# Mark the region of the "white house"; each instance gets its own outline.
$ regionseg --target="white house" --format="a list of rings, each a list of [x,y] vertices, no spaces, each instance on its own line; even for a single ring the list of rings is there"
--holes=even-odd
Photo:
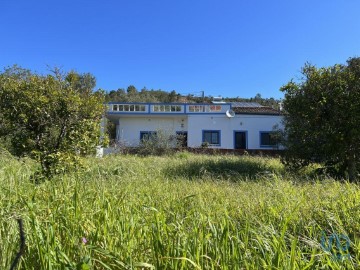
[[[276,143],[271,135],[275,126],[282,127],[282,115],[280,111],[254,103],[237,102],[231,103],[217,102],[206,104],[184,103],[129,103],[109,102],[106,117],[116,124],[116,141],[123,145],[133,147],[138,146],[142,139],[145,139],[161,130],[175,134],[182,135],[184,146],[191,147],[200,147],[204,142],[212,148],[231,149],[252,149],[256,150],[265,149],[277,149]]]

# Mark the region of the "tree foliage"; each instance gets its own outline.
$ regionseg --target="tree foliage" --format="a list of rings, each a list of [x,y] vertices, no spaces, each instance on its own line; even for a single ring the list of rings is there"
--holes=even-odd
[[[227,102],[255,102],[260,104],[261,105],[271,107],[275,109],[279,109],[279,105],[281,101],[281,100],[273,98],[263,98],[260,93],[258,93],[252,98],[242,98],[238,97],[234,98],[225,98],[224,100]]]
[[[90,73],[80,74],[73,71],[63,75],[57,68],[52,75],[40,75],[13,65],[0,74],[0,130],[0,136],[10,142],[10,151],[17,156],[27,155],[40,161],[42,175],[49,177],[77,166],[79,156],[91,153],[99,143],[100,120],[103,112],[104,93],[92,91],[97,81]]]
[[[174,90],[169,92],[159,89],[158,90],[143,88],[139,91],[132,85],[129,85],[126,90],[121,88],[114,90],[109,91],[106,95],[106,101],[119,102],[147,102],[160,103],[175,102],[198,103],[211,103],[214,98],[211,96],[206,96],[202,97],[190,94],[183,96]],[[223,99],[226,102],[256,102],[264,106],[268,106],[277,109],[279,109],[280,100],[272,98],[263,98],[259,93],[253,98],[244,98],[236,97],[231,98],[227,97]]]
[[[179,102],[181,95],[176,93],[174,90],[169,93],[165,91],[161,90],[155,90],[153,89],[149,90],[145,87],[139,91],[131,84],[126,91],[120,87],[118,90],[112,90],[107,93],[106,98],[107,101],[120,102],[155,102],[153,103],[160,102]]]
[[[284,108],[287,112],[285,116],[285,131],[287,152],[283,162],[294,168],[299,168],[314,162],[322,163],[327,171],[342,177],[347,176],[351,180],[355,179],[360,160],[359,150],[360,146],[360,58],[350,58],[345,65],[336,64],[330,67],[317,68],[309,63],[302,68],[303,79],[298,83],[291,81],[280,89],[285,93]]]

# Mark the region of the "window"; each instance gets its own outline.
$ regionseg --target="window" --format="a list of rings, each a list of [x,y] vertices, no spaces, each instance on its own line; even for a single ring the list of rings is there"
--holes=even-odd
[[[221,105],[210,105],[209,110],[209,111],[214,112],[220,112],[222,108],[221,109]]]
[[[133,112],[145,112],[146,107],[144,106],[146,105],[131,105],[125,104],[127,105],[121,104],[117,104],[113,105],[113,111],[126,112],[130,111]]]
[[[181,110],[181,106],[179,105],[153,105],[153,111],[156,112],[180,112]]]
[[[190,105],[189,108],[189,112],[205,112],[205,106],[203,105]]]
[[[144,140],[154,139],[156,137],[157,133],[154,131],[141,131],[140,134],[140,141],[146,141]]]
[[[260,132],[260,146],[263,147],[270,147],[277,146],[278,143],[275,137],[275,133],[273,132]]]
[[[203,142],[206,142],[211,145],[216,145],[220,146],[220,132],[219,130],[213,131],[208,130],[204,130],[203,133]]]

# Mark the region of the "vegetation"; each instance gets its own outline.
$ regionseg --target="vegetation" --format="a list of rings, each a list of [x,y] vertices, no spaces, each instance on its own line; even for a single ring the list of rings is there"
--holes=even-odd
[[[139,91],[131,84],[126,90],[121,88],[114,90],[109,91],[106,96],[106,100],[114,102],[118,101],[121,102],[180,102],[181,95],[176,93],[175,90],[168,92],[161,90],[155,90],[153,89],[149,90],[145,87]]]
[[[92,92],[95,85],[95,78],[90,74],[79,74],[73,71],[63,75],[59,70],[55,70],[52,75],[40,75],[14,65],[0,74],[0,137],[3,144],[13,154],[19,157],[27,155],[41,162],[41,176],[50,177],[55,174],[66,171],[78,165],[78,156],[91,153],[99,143],[100,131],[100,120],[103,114],[103,94],[99,92]]]
[[[122,88],[115,90],[109,91],[106,95],[106,101],[119,102],[159,102],[163,103],[172,102],[204,103],[209,103],[213,100],[213,96],[206,96],[202,97],[191,94],[184,96],[178,93],[174,90],[169,92],[159,89],[158,90],[143,88],[139,91],[131,84],[126,90]],[[262,98],[259,93],[253,98],[240,98],[242,97],[231,98],[227,97],[223,99],[226,102],[256,102],[262,105],[272,107],[278,109],[280,100],[277,100],[273,98]]]
[[[223,99],[227,102],[255,102],[261,104],[261,105],[271,107],[275,109],[279,109],[280,108],[279,103],[280,105],[281,100],[273,98],[263,98],[260,93],[258,93],[252,98],[242,98],[238,97],[234,98],[228,98],[230,97]]]
[[[172,153],[175,153],[176,149],[181,147],[181,140],[183,139],[181,135],[177,135],[171,130],[162,129],[158,129],[152,134],[147,135],[142,139],[138,148],[137,153],[141,155],[157,155],[159,156],[164,155],[168,155]]]
[[[37,185],[28,181],[38,165],[29,159],[17,159],[3,152],[0,157],[0,269],[8,269],[19,247],[19,234],[15,217],[22,217],[26,236],[26,251],[20,262],[20,269],[358,269],[360,258],[360,217],[360,191],[358,185],[325,179],[311,179],[312,168],[297,176],[288,175],[278,159],[243,156],[212,156],[196,155],[184,152],[166,157],[109,156],[102,159],[89,158],[83,161],[88,163],[87,170],[77,174],[69,173]],[[330,239],[340,239],[339,243]]]
[[[346,172],[350,180],[355,180],[360,162],[360,128],[360,58],[350,58],[345,65],[336,65],[324,68],[317,68],[313,65],[307,64],[303,67],[302,72],[304,78],[300,83],[290,82],[281,88],[285,95],[284,107],[286,111],[285,118],[285,144],[287,150],[286,163],[294,167],[300,167],[305,166],[312,162],[318,162],[323,164],[325,168],[329,168],[343,178]]]

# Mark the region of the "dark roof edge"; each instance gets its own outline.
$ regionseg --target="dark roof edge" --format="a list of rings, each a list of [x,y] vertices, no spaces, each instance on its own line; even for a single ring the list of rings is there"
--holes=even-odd
[[[264,113],[258,112],[237,112],[234,114],[239,115],[266,115],[277,116],[281,116],[284,114],[282,113],[266,113],[262,112]]]

